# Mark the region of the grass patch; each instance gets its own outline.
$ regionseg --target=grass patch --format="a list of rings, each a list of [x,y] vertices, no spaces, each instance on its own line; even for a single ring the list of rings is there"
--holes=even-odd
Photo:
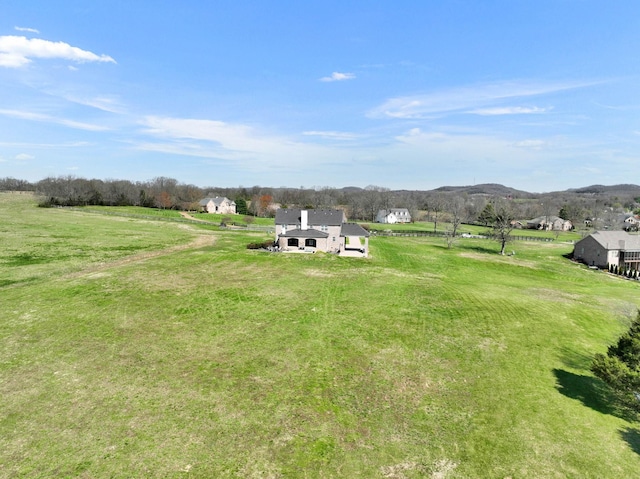
[[[57,209],[37,209],[31,199],[0,196],[1,241],[11,249],[1,259],[28,254],[60,260],[2,268],[0,281],[13,282],[1,288],[3,317],[0,335],[0,474],[9,477],[440,477],[634,477],[640,463],[636,420],[611,406],[600,384],[588,370],[589,360],[624,331],[640,303],[637,284],[572,264],[562,257],[572,246],[553,243],[515,243],[516,256],[499,257],[497,243],[467,238],[448,250],[439,238],[370,238],[370,259],[340,258],[333,255],[288,255],[246,250],[246,244],[269,239],[261,233],[208,230],[176,222],[136,220]]]

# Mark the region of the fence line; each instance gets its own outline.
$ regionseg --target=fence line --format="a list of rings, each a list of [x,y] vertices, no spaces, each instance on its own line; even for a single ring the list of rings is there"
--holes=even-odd
[[[93,210],[89,208],[73,207],[64,207],[65,209],[106,215],[145,219],[163,221],[170,221],[195,224],[207,224],[211,226],[221,226],[216,223],[190,219],[181,217],[172,217],[157,215],[145,215],[129,213],[104,211]],[[447,232],[437,231],[396,231],[370,230],[371,236],[394,237],[443,237],[447,236]],[[271,233],[275,230],[275,226],[265,225],[234,225],[233,223],[225,227],[231,230],[256,231],[267,232]],[[514,241],[524,241],[553,242],[555,238],[512,235],[509,238]],[[489,235],[477,235],[466,232],[462,232],[455,237],[460,238],[491,239]]]
[[[373,236],[396,237],[443,237],[447,236],[447,233],[438,231],[439,232],[427,231],[389,231],[371,230],[370,233]],[[544,237],[538,237],[514,235],[510,235],[510,239],[516,241],[526,241],[549,242],[556,241],[552,238]],[[487,239],[491,239],[491,237],[486,235],[476,235],[469,233],[459,233],[456,237],[466,238]]]

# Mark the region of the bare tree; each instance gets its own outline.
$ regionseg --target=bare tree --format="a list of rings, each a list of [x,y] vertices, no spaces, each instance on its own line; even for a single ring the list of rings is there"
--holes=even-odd
[[[437,232],[437,227],[439,215],[443,210],[446,203],[445,198],[441,193],[436,193],[428,197],[425,205],[428,213],[430,211],[433,213],[431,219],[434,224],[434,233]]]
[[[377,214],[380,209],[387,209],[389,206],[389,189],[383,187],[372,185],[370,185],[365,188],[364,197],[365,219],[369,221],[375,221]]]
[[[501,199],[496,199],[494,202],[494,215],[492,227],[492,237],[499,242],[501,246],[500,255],[505,255],[506,244],[511,241],[511,233],[514,227],[514,220],[512,206],[507,200]]]
[[[450,219],[449,225],[445,231],[445,237],[448,248],[451,248],[455,242],[458,234],[458,229],[464,220],[466,211],[464,200],[458,196],[450,196],[446,202],[445,212],[449,213]]]

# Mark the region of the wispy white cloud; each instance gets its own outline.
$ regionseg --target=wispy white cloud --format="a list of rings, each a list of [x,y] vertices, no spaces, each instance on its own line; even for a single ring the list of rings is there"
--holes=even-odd
[[[395,137],[397,144],[390,149],[400,151],[402,155],[418,158],[447,158],[450,162],[463,163],[470,163],[480,161],[486,161],[511,167],[515,154],[522,161],[527,160],[531,161],[535,159],[535,152],[533,148],[525,149],[517,147],[514,142],[496,135],[474,134],[469,133],[453,134],[437,131],[423,131],[419,128],[413,128]]]
[[[99,125],[87,123],[61,118],[59,118],[44,114],[26,111],[5,109],[0,109],[0,115],[26,120],[53,123],[58,124],[72,128],[90,131],[104,131],[109,130],[109,128]]]
[[[171,138],[201,140],[215,143],[228,151],[245,151],[258,152],[269,149],[284,142],[261,135],[249,126],[212,120],[171,118],[150,116],[144,119],[142,123],[147,127],[145,132],[156,136]]]
[[[139,143],[136,148],[149,151],[161,151],[167,153],[223,159],[260,167],[295,165],[301,157],[306,159],[308,164],[327,162],[333,160],[335,151],[326,146],[309,143],[298,142],[283,136],[269,134],[246,125],[229,123],[213,120],[173,118],[150,116],[142,120],[143,132],[159,139],[155,142],[147,141]]]
[[[506,106],[508,107],[503,107],[483,108],[469,111],[469,113],[474,114],[485,116],[514,115],[523,114],[537,114],[544,113],[551,110],[553,108],[527,107],[512,107]]]
[[[0,67],[17,68],[24,66],[32,62],[31,58],[46,58],[50,59],[57,58],[73,61],[78,63],[89,62],[105,62],[116,63],[114,59],[107,55],[100,55],[75,47],[63,42],[54,42],[36,38],[30,39],[23,36],[0,36]]]
[[[103,96],[87,97],[72,95],[62,95],[68,101],[82,105],[98,109],[106,112],[119,114],[126,113],[126,108],[121,104],[119,100],[113,97]]]
[[[41,33],[36,29],[32,28],[15,26],[14,29],[17,31],[33,33],[37,34]]]
[[[498,109],[499,103],[508,100],[552,94],[562,91],[592,86],[601,82],[563,82],[553,83],[513,81],[462,87],[450,89],[424,94],[391,98],[369,112],[368,117],[376,118],[421,119],[444,114],[469,111],[477,113],[484,110],[486,114],[513,114],[517,112],[513,107]],[[519,113],[533,113],[533,111],[522,111]]]
[[[540,150],[547,146],[547,142],[542,140],[528,139],[529,140],[524,140],[514,143],[514,146],[521,148],[536,150]]]
[[[359,136],[352,133],[341,132],[331,131],[305,131],[302,135],[309,136],[315,136],[320,137],[325,139],[346,141],[349,140],[354,140]]]
[[[320,81],[325,82],[343,81],[348,80],[355,79],[356,75],[352,73],[347,73],[333,72],[331,76],[326,76],[319,79]]]
[[[31,155],[23,153],[22,153],[15,156],[15,159],[19,161],[25,161],[35,159],[35,157]]]

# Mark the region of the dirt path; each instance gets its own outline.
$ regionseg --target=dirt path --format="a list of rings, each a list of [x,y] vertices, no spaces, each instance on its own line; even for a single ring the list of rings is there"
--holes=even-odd
[[[197,218],[193,216],[186,212],[180,211],[180,214],[183,218],[204,223],[213,224],[212,222],[200,219]]]
[[[113,261],[105,263],[94,265],[80,271],[61,276],[61,279],[74,279],[94,274],[114,268],[144,261],[149,259],[168,255],[176,252],[205,247],[215,244],[216,236],[212,234],[200,234],[195,240],[190,243],[176,246],[160,250],[140,253]]]

